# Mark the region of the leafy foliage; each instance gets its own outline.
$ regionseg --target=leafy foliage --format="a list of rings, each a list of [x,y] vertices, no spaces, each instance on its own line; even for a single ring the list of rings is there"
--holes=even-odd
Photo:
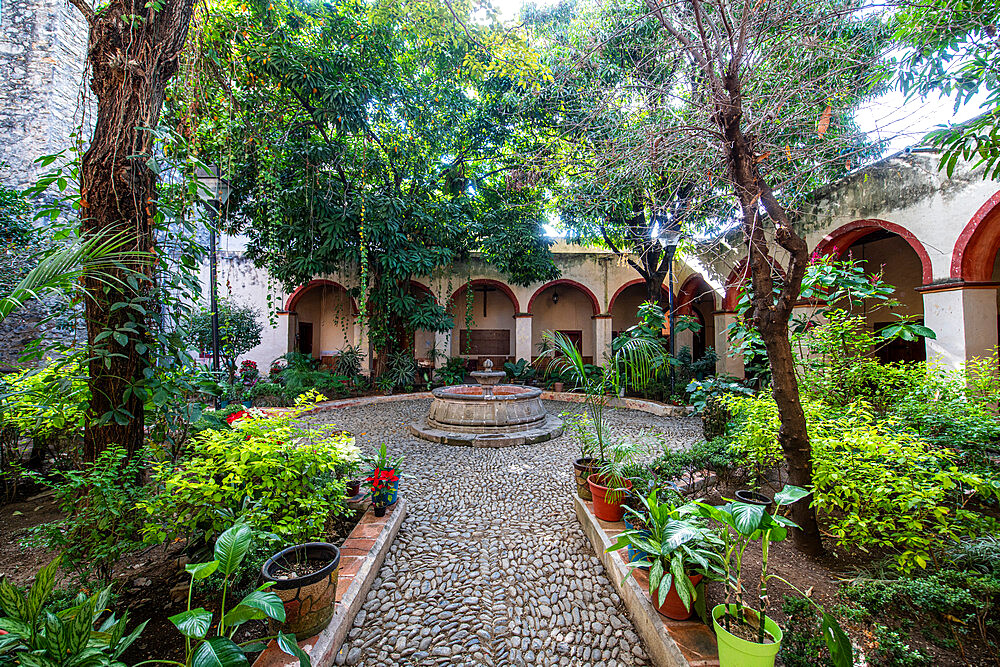
[[[980,115],[965,123],[940,127],[925,138],[942,151],[940,165],[951,177],[959,160],[972,161],[974,167],[984,167],[983,177],[996,179],[1000,174],[1000,83],[997,76],[1000,60],[995,44],[1000,11],[991,0],[977,0],[958,2],[951,0],[935,0],[931,2],[903,6],[893,18],[894,39],[904,50],[898,61],[900,87],[912,97],[921,97],[936,93],[954,97],[956,109],[970,102],[977,93],[985,92],[986,96],[980,106]]]
[[[185,639],[185,667],[235,667],[248,665],[247,655],[259,652],[266,644],[260,641],[242,645],[233,641],[233,637],[240,626],[249,621],[269,618],[284,622],[285,612],[282,600],[274,593],[267,590],[268,583],[249,593],[230,609],[226,610],[226,599],[231,579],[240,571],[241,564],[250,550],[252,542],[252,529],[244,524],[235,524],[219,535],[214,547],[214,561],[185,564],[185,571],[190,574],[189,592],[186,610],[168,618]],[[216,635],[210,636],[213,620],[213,613],[201,607],[192,608],[191,595],[195,581],[206,579],[217,573],[223,575],[223,580],[220,617],[216,623]],[[294,638],[279,632],[278,643],[281,649],[299,659],[299,665],[310,667],[309,657],[298,647]]]
[[[317,400],[315,395],[306,394],[297,400],[295,409],[278,412],[251,410],[234,422],[232,430],[208,429],[191,439],[191,453],[179,465],[159,464],[155,469],[156,495],[139,505],[148,516],[144,531],[146,541],[158,543],[184,534],[208,540],[238,517],[248,525],[272,532],[288,540],[304,540],[320,536],[331,513],[344,512],[345,485],[333,475],[340,463],[357,458],[359,453],[351,437],[332,426],[302,426],[295,420]]]
[[[954,452],[933,447],[911,434],[879,421],[860,403],[842,412],[832,412],[821,404],[807,403],[809,430],[813,446],[813,475],[817,508],[827,515],[829,531],[840,543],[867,548],[873,546],[897,551],[897,566],[904,571],[927,567],[934,551],[949,545],[996,529],[996,521],[965,507],[974,494],[994,503],[1000,496],[1000,482],[958,468]],[[731,431],[734,447],[744,459],[764,467],[776,465],[782,458],[775,439],[778,427],[777,410],[771,397],[729,399],[735,423]]]
[[[213,74],[190,73],[205,84],[194,91],[178,85],[169,102],[174,115],[187,116],[193,98],[205,107],[198,117],[198,141],[228,167],[235,188],[229,206],[250,239],[247,255],[289,288],[319,275],[346,273],[357,277],[370,341],[379,353],[396,348],[399,331],[447,331],[453,326],[446,304],[413,294],[408,285],[414,275],[432,275],[477,251],[518,284],[554,277],[556,272],[541,228],[544,219],[537,189],[508,189],[503,175],[511,167],[508,146],[522,121],[509,113],[512,92],[541,81],[541,69],[516,32],[505,33],[500,26],[471,20],[473,3],[433,1],[359,4],[223,3],[214,6],[198,37],[201,57],[191,62]]]
[[[218,301],[218,316],[220,351],[220,360],[228,371],[231,381],[236,377],[236,364],[239,357],[260,344],[263,326],[259,320],[259,312],[253,307],[223,298]],[[212,318],[210,309],[203,308],[191,314],[185,326],[187,343],[210,354],[213,347]]]
[[[113,567],[125,554],[141,545],[141,517],[135,505],[148,497],[149,489],[140,481],[147,465],[144,456],[130,458],[122,447],[113,446],[100,454],[95,462],[83,464],[82,469],[60,472],[55,480],[36,475],[37,480],[54,491],[54,498],[64,518],[32,529],[32,540],[47,548],[60,550],[63,564],[75,570],[85,582],[93,572],[102,582],[110,579]]]
[[[4,632],[0,637],[0,665],[23,665],[27,667],[78,667],[82,665],[92,665],[102,667],[126,667],[120,657],[145,628],[145,621],[126,635],[128,611],[118,618],[113,614],[103,619],[111,593],[111,587],[106,588],[88,598],[83,593],[79,594],[70,608],[57,611],[46,604],[50,599],[60,559],[56,558],[39,571],[30,589],[24,594],[6,581],[0,581],[0,627]]]

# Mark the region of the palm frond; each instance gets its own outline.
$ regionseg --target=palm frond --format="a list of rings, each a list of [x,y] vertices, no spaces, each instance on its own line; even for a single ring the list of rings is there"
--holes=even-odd
[[[129,241],[126,232],[109,237],[93,239],[60,247],[46,254],[41,260],[21,281],[10,294],[0,298],[0,321],[30,300],[52,293],[68,293],[82,290],[82,277],[93,277],[106,284],[121,284],[122,280],[111,273],[111,269],[123,267],[126,262],[133,262],[149,253],[121,249]]]

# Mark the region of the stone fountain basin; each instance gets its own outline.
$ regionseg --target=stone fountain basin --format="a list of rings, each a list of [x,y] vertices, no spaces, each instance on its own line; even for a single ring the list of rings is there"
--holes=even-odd
[[[433,428],[470,433],[494,433],[500,430],[507,432],[528,430],[537,427],[545,420],[546,411],[541,402],[541,389],[511,385],[499,385],[492,388],[492,394],[478,384],[436,388],[432,391],[433,399],[428,418],[428,425]]]
[[[420,438],[446,444],[479,447],[499,447],[531,444],[545,441],[563,434],[563,424],[559,418],[548,414],[541,402],[542,389],[513,385],[499,385],[491,387],[479,385],[461,385],[433,389],[433,399],[427,420],[409,424],[410,433]]]

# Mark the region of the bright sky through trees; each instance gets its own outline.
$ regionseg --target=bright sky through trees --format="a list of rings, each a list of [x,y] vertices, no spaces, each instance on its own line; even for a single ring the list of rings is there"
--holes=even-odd
[[[954,100],[940,97],[906,102],[902,93],[893,90],[863,105],[857,116],[858,126],[876,140],[885,141],[884,156],[915,144],[926,134],[937,126],[950,122],[961,123],[979,114],[979,103],[984,96],[977,97],[959,109],[957,114],[953,114]],[[504,22],[516,21],[521,8],[525,4],[524,0],[493,0],[493,4],[498,10]],[[534,4],[542,6],[551,6],[557,4],[558,0],[536,0]]]

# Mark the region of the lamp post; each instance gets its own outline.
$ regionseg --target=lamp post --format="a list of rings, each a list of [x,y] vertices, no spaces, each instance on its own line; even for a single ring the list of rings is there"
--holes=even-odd
[[[195,171],[199,184],[199,196],[210,211],[214,213],[209,224],[210,309],[211,315],[212,339],[212,364],[213,374],[218,378],[219,370],[220,344],[217,293],[217,267],[216,242],[217,228],[222,215],[222,208],[228,199],[230,192],[229,182],[223,178],[219,167],[212,165],[207,165],[207,170],[199,168]],[[215,402],[218,410],[219,402],[218,396]]]
[[[669,345],[671,357],[676,358],[675,323],[675,306],[673,282],[674,282],[673,265],[674,257],[681,238],[681,233],[678,222],[665,210],[659,209],[652,214],[653,224],[651,228],[651,235],[655,241],[659,243],[666,257],[668,272],[668,311],[669,333]],[[674,367],[671,363],[670,374],[670,381],[671,395],[675,389],[675,382]]]

